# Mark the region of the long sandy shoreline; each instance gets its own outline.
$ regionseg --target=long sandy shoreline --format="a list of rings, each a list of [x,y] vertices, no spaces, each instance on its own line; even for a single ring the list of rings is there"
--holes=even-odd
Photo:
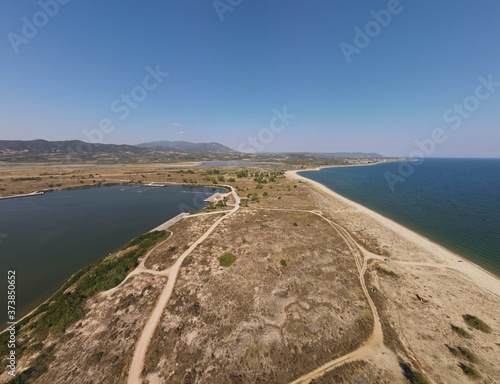
[[[366,215],[376,221],[384,227],[423,249],[437,258],[444,267],[456,270],[464,274],[478,286],[490,292],[500,298],[500,279],[496,276],[468,260],[456,254],[442,246],[433,242],[425,237],[378,213],[337,193],[320,183],[299,175],[298,172],[317,170],[331,167],[320,167],[319,169],[291,170],[286,172],[287,177],[303,182],[320,192],[327,194],[328,196],[340,201],[362,214]]]

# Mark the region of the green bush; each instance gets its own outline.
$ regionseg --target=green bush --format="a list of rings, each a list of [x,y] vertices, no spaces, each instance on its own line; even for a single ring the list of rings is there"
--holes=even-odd
[[[455,356],[459,358],[463,357],[472,362],[477,362],[477,357],[468,349],[464,347],[457,346],[456,348],[446,344],[445,345],[451,353]]]
[[[457,348],[459,352],[463,357],[472,362],[476,362],[477,361],[477,357],[468,349],[467,348],[458,346]]]
[[[239,178],[247,177],[248,175],[248,171],[239,171],[236,176]]]
[[[459,365],[463,372],[468,376],[472,378],[477,378],[480,376],[479,374],[474,368],[463,363],[460,363]]]
[[[462,337],[470,339],[471,337],[472,339],[472,335],[468,332],[462,328],[451,324],[451,326],[452,330]]]
[[[395,272],[391,271],[379,266],[378,268],[377,266],[377,271],[381,274],[392,277],[399,277]]]
[[[288,266],[287,265],[287,263],[285,259],[281,259],[280,262],[280,264],[284,267]]]
[[[236,260],[236,258],[232,253],[228,252],[225,253],[218,258],[220,266],[228,267],[232,265]]]
[[[462,316],[465,322],[470,326],[485,333],[491,333],[491,328],[485,323],[482,320],[475,316],[468,314],[466,314]]]
[[[411,384],[428,384],[428,382],[423,375],[419,372],[412,369],[409,364],[402,362],[400,362],[400,366],[403,370],[403,374]]]

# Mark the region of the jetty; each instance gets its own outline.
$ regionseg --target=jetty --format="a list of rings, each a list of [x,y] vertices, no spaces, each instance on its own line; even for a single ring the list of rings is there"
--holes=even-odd
[[[31,193],[25,194],[15,195],[3,197],[0,197],[0,200],[7,199],[19,198],[33,196],[42,195],[45,193],[42,191],[36,191]]]

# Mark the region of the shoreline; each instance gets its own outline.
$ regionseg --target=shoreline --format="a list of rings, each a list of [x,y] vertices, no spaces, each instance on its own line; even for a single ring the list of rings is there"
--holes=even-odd
[[[402,157],[401,159],[396,159],[382,160],[376,161],[372,163],[360,164],[353,164],[335,165],[331,165],[321,166],[314,168],[303,169],[295,170],[287,170],[289,171],[298,172],[315,171],[319,171],[323,169],[330,168],[352,167],[374,166],[375,165],[388,163],[401,162],[403,161]]]
[[[17,198],[22,198],[26,197],[43,195],[46,192],[42,191],[33,191],[35,192],[24,194],[15,195],[0,197],[0,200],[12,199]]]
[[[500,297],[500,278],[487,270],[469,260],[434,242],[422,235],[385,216],[347,198],[341,195],[320,183],[297,174],[304,171],[317,170],[315,169],[307,169],[305,170],[291,170],[286,172],[286,176],[293,180],[302,181],[312,188],[348,205],[360,213],[368,216],[373,219],[382,226],[407,240],[437,258],[444,267],[456,270],[465,275],[478,286],[499,297]]]

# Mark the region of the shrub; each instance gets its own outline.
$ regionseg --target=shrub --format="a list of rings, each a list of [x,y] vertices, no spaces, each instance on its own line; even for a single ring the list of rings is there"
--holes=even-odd
[[[392,277],[399,277],[395,272],[391,271],[379,266],[378,268],[377,266],[377,271],[381,274]]]
[[[463,372],[468,376],[472,378],[478,378],[479,376],[479,374],[474,368],[463,363],[460,363],[459,365]]]
[[[402,362],[400,362],[400,366],[403,370],[403,374],[408,380],[411,384],[428,384],[428,382],[425,378],[420,372],[416,371],[413,370],[409,365],[409,364]]]
[[[287,265],[287,263],[285,259],[281,259],[280,262],[280,264],[284,267],[288,266]]]
[[[225,201],[221,200],[220,200],[214,205],[217,207],[226,207],[227,205]]]
[[[248,175],[248,171],[239,171],[236,176],[239,178],[247,177]]]
[[[268,192],[263,192],[263,196],[266,197],[268,196]]]
[[[476,356],[468,349],[467,348],[458,346],[457,348],[459,352],[463,357],[472,362],[476,362],[477,360]]]
[[[471,338],[472,338],[471,334],[462,328],[451,324],[451,326],[452,330],[462,337],[470,339]]]
[[[464,347],[457,346],[456,348],[446,344],[445,345],[452,354],[458,358],[463,357],[472,362],[476,362],[477,361],[477,357],[468,349]]]
[[[228,252],[225,253],[218,258],[220,266],[228,267],[232,265],[235,262],[236,258],[232,253]]]
[[[485,333],[491,333],[491,328],[485,323],[482,320],[475,316],[468,314],[466,314],[462,316],[465,322],[470,326]]]

